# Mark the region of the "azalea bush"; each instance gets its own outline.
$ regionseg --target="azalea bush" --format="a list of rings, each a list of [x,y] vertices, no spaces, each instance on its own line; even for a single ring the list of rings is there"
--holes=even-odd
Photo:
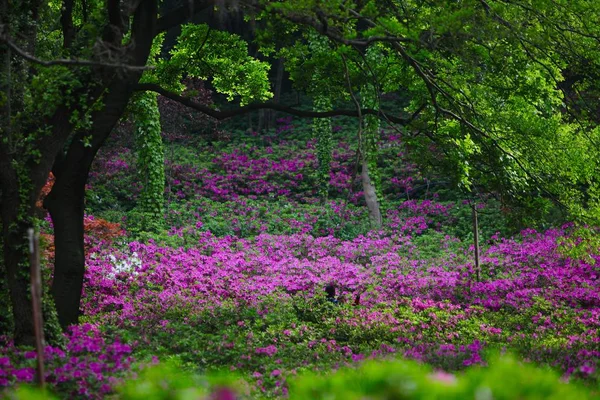
[[[88,324],[72,327],[65,337],[65,348],[46,346],[44,350],[45,368],[45,379],[55,392],[69,398],[101,398],[113,392],[113,388],[130,369],[133,361],[132,350],[130,346],[121,342],[117,339],[108,340],[97,327]],[[36,358],[36,351],[15,348],[11,340],[3,336],[0,340],[0,389],[18,384],[33,383],[35,374]]]

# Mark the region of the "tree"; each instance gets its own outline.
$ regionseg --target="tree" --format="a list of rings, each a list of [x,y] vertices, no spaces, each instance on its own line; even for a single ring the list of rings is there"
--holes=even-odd
[[[573,47],[579,53],[590,49],[599,36],[585,21],[598,12],[585,1],[528,0],[476,1],[363,1],[351,6],[345,1],[308,1],[304,0],[219,2],[219,9],[241,7],[264,28],[260,41],[273,43],[275,34],[294,39],[288,50],[304,45],[301,33],[314,30],[336,44],[336,53],[345,55],[349,65],[345,71],[338,55],[332,53],[328,63],[332,83],[349,90],[376,76],[380,92],[403,91],[411,100],[407,117],[394,117],[380,110],[360,108],[319,112],[296,110],[279,104],[261,103],[271,95],[265,73],[269,66],[248,56],[247,45],[238,37],[205,25],[185,24],[169,58],[148,69],[148,60],[157,36],[201,13],[212,14],[217,1],[194,0],[160,13],[157,0],[91,2],[72,0],[54,1],[44,4],[38,0],[2,0],[0,7],[2,133],[0,153],[1,214],[4,270],[11,298],[16,343],[31,343],[33,330],[28,296],[26,230],[35,223],[35,201],[51,170],[57,179],[45,202],[54,223],[56,256],[52,292],[62,327],[77,321],[84,272],[83,223],[85,185],[92,161],[136,92],[153,91],[218,119],[266,108],[305,117],[354,116],[377,115],[391,122],[407,124],[419,116],[419,124],[412,128],[417,141],[423,136],[444,150],[460,184],[469,189],[475,182],[519,198],[539,191],[555,198],[562,191],[579,195],[578,184],[595,186],[596,153],[585,151],[600,133],[588,124],[581,129],[562,114],[563,97],[558,87],[566,67],[577,63],[552,49],[555,44],[564,52]],[[181,94],[181,81],[186,75],[211,80],[214,87],[230,99],[241,99],[239,108],[221,111],[197,103]],[[370,66],[370,76],[360,69],[364,49],[378,42],[383,62]],[[597,49],[588,62],[598,66]]]
[[[54,223],[56,252],[52,292],[61,325],[65,327],[77,321],[84,273],[83,221],[85,186],[92,161],[126,108],[135,91],[153,90],[220,119],[261,108],[284,110],[308,117],[335,115],[339,112],[316,113],[298,111],[277,105],[243,107],[233,112],[221,112],[193,102],[177,93],[183,75],[211,78],[213,85],[231,98],[239,96],[243,103],[265,99],[269,95],[265,64],[251,59],[243,42],[234,36],[199,25],[185,25],[169,60],[157,66],[145,82],[140,84],[156,37],[167,30],[181,25],[195,15],[212,12],[216,2],[207,0],[181,5],[164,14],[159,14],[157,0],[95,2],[70,0],[45,4],[36,0],[4,1],[0,7],[2,72],[2,139],[0,143],[2,239],[4,272],[11,299],[15,343],[33,343],[33,330],[28,292],[26,231],[29,227],[36,224],[35,201],[50,172],[54,173],[56,181],[45,202]],[[344,110],[341,114],[356,115],[353,110]],[[203,47],[211,39],[213,47]]]
[[[382,224],[382,214],[380,204],[382,199],[381,186],[381,179],[377,162],[378,150],[380,135],[380,122],[378,116],[364,116],[362,123],[364,128],[362,131],[360,147],[362,173],[361,175],[366,204],[369,210],[369,216],[374,227],[381,228]],[[371,65],[376,65],[378,60],[376,46],[370,46],[365,50],[366,72],[370,78],[366,80],[365,84],[361,87],[360,94],[361,103],[364,108],[379,109],[379,93],[377,76],[372,76]]]
[[[331,118],[315,118],[313,121],[313,136],[316,140],[316,149],[318,166],[317,171],[317,178],[319,194],[322,200],[326,200],[328,196],[333,145],[333,135],[331,122]],[[323,76],[325,71],[321,68],[315,68],[310,84],[311,85],[310,92],[313,98],[313,110],[318,111],[330,111],[332,108],[332,94],[329,87],[323,84],[326,80]],[[311,32],[309,39],[309,49],[311,56],[316,58],[329,56],[328,52],[331,51],[327,38],[322,37],[315,32]]]
[[[138,153],[137,158],[137,171],[141,177],[142,187],[138,207],[139,212],[137,216],[140,220],[135,222],[135,226],[144,231],[159,231],[163,224],[164,214],[165,173],[164,162],[164,148],[161,133],[160,117],[157,94],[152,92],[144,92],[139,95],[135,101],[134,111],[136,148]]]

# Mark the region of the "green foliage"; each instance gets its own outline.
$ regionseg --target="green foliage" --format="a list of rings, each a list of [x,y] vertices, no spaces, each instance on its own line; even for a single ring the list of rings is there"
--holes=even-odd
[[[54,400],[59,399],[51,393],[47,391],[43,391],[38,388],[33,387],[29,386],[21,386],[12,391],[8,392],[0,392],[0,399],[13,400]]]
[[[138,216],[140,220],[135,222],[141,231],[159,231],[163,224],[165,180],[164,157],[164,149],[161,135],[160,114],[158,109],[157,94],[147,92],[142,94],[137,98],[134,106],[135,126],[135,136],[137,152],[137,169],[142,186],[142,191],[138,200]]]
[[[346,215],[336,210],[336,206],[330,203],[321,204],[317,208],[313,205],[291,202],[283,198],[266,200],[253,200],[247,199],[242,202],[228,201],[216,201],[205,199],[170,204],[167,219],[168,224],[175,228],[184,228],[183,236],[170,236],[165,243],[172,243],[178,246],[191,244],[196,242],[195,238],[203,232],[209,231],[216,236],[225,236],[229,235],[246,238],[256,236],[262,233],[267,233],[277,235],[287,235],[303,232],[308,228],[308,233],[316,237],[332,234],[341,239],[351,239],[369,232],[370,226],[364,215],[364,209],[350,204],[344,205]],[[357,215],[349,219],[348,215]],[[201,226],[197,227],[200,220]]]
[[[189,76],[211,81],[216,91],[227,96],[228,102],[239,96],[241,105],[257,101],[263,101],[272,97],[268,77],[269,64],[255,59],[248,55],[248,45],[239,36],[221,31],[212,30],[208,25],[200,24],[188,24],[183,26],[177,43],[172,50],[170,59],[163,59],[157,64],[156,76],[160,76],[161,84],[181,89],[180,83],[182,78]]]
[[[317,180],[319,187],[319,191],[321,199],[327,199],[328,195],[333,146],[331,118],[315,118],[313,121],[313,137],[317,139],[316,150],[318,163]],[[330,111],[332,107],[331,97],[327,90],[322,91],[322,71],[317,70],[313,78],[313,90],[314,94],[313,107],[313,111]],[[311,37],[310,46],[314,54],[320,54],[325,53],[329,48],[325,39],[317,37]]]
[[[582,260],[593,265],[596,263],[595,258],[591,254],[596,254],[600,248],[600,237],[598,234],[598,229],[584,226],[575,226],[572,232],[559,239],[559,251],[566,256],[576,260]]]
[[[489,368],[471,369],[462,375],[456,376],[441,372],[434,372],[424,365],[406,361],[384,362],[369,362],[356,369],[343,369],[327,376],[307,374],[290,383],[290,399],[340,399],[357,400],[366,398],[384,400],[417,399],[468,399],[466,398],[507,400],[520,399],[592,399],[598,397],[588,390],[561,382],[558,375],[552,371],[517,362],[513,359],[507,356],[491,360]]]
[[[210,399],[215,397],[209,396],[211,392],[219,393],[219,389],[227,387],[239,389],[240,385],[234,374],[213,374],[206,376],[201,376],[182,370],[182,366],[174,360],[173,361],[142,369],[138,377],[127,381],[118,389],[118,398],[130,400],[143,400],[147,399],[156,400],[164,399],[183,400]],[[240,390],[228,389],[233,393]]]
[[[509,237],[514,233],[514,229],[508,224],[507,217],[502,211],[499,202],[493,199],[488,199],[485,203],[485,207],[477,208],[478,212],[478,222],[481,242],[487,241],[494,235],[498,234],[503,237]],[[443,226],[443,232],[449,236],[459,238],[471,244],[473,239],[472,211],[471,204],[455,204],[449,211],[449,217],[452,222]]]
[[[289,399],[308,399],[355,400],[366,399],[388,400],[437,399],[490,399],[507,400],[520,399],[524,400],[553,399],[597,399],[598,395],[577,385],[561,382],[558,375],[553,371],[518,362],[506,355],[501,357],[496,356],[487,368],[474,368],[461,375],[454,375],[439,371],[433,371],[428,367],[412,361],[369,361],[356,368],[344,368],[329,374],[309,372],[290,380]],[[126,381],[118,390],[117,398],[126,400],[147,399],[155,400],[170,399],[182,400],[193,399],[228,399],[244,393],[244,387],[233,375],[215,374],[200,376],[182,371],[177,362],[144,368],[137,378]],[[32,388],[22,387],[5,398],[25,400],[48,400],[56,397]]]
[[[381,184],[381,173],[378,165],[379,149],[380,129],[379,116],[367,115],[363,117],[364,131],[361,146],[361,150],[368,166],[369,177],[375,189],[378,200],[381,203],[383,199]],[[379,93],[377,77],[369,70],[367,82],[361,89],[361,106],[368,109],[379,109]],[[378,65],[380,60],[378,48],[375,46],[371,46],[367,49],[365,58],[367,62],[366,68],[370,68],[371,65]]]

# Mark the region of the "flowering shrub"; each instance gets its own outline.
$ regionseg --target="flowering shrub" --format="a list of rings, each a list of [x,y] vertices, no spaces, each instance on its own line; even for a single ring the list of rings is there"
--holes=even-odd
[[[415,237],[374,233],[349,240],[326,237],[317,238],[304,234],[278,236],[262,234],[252,239],[219,238],[206,231],[194,234],[197,242],[187,248],[172,248],[150,243],[131,242],[127,248],[101,247],[89,258],[83,309],[88,318],[118,331],[124,337],[134,338],[141,357],[178,355],[183,361],[205,368],[226,367],[245,373],[259,393],[285,394],[285,380],[301,369],[331,369],[368,358],[403,356],[423,361],[448,371],[486,364],[485,349],[510,348],[530,360],[557,367],[567,375],[594,381],[598,376],[600,311],[598,268],[581,261],[566,259],[557,252],[558,239],[567,233],[562,229],[539,233],[528,229],[519,240],[498,239],[482,253],[485,281],[474,282],[472,266],[465,255],[442,258],[416,259]],[[331,284],[336,288],[334,302],[326,297],[325,286]],[[130,268],[117,271],[114,259],[129,263]]]
[[[437,193],[420,190],[425,179],[415,167],[399,137],[385,134],[381,144],[386,219],[380,231],[371,231],[358,180],[354,178],[354,144],[338,139],[332,162],[328,202],[317,198],[314,141],[293,136],[297,126],[289,119],[280,120],[276,136],[256,137],[244,144],[215,142],[199,147],[177,145],[181,138],[173,138],[167,155],[167,230],[150,236],[123,234],[121,227],[99,217],[122,222],[125,230],[135,215],[129,211],[139,191],[133,179],[132,153],[110,146],[99,159],[104,174],[92,174],[88,202],[97,217],[87,216],[86,271],[82,308],[84,321],[94,324],[77,328],[100,344],[67,349],[50,364],[49,380],[60,394],[87,396],[120,393],[116,385],[130,367],[130,356],[143,361],[176,359],[183,368],[208,371],[225,369],[239,374],[246,383],[242,396],[319,398],[289,387],[288,382],[307,370],[327,372],[377,359],[409,358],[434,367],[440,372],[423,372],[415,382],[441,386],[458,384],[456,393],[472,398],[484,398],[505,396],[496,385],[479,387],[469,376],[488,382],[472,367],[491,366],[490,377],[497,373],[489,351],[509,349],[523,359],[561,371],[563,378],[594,384],[599,379],[600,256],[588,237],[568,226],[541,232],[528,229],[508,239],[506,225],[494,201],[479,204],[481,226],[481,281],[474,278],[470,203],[441,201]],[[8,344],[4,357],[4,385],[30,381],[33,362]],[[148,396],[148,391],[183,390],[184,385],[166,378],[163,385],[128,384],[131,396]],[[131,352],[111,359],[112,337],[119,337]],[[381,398],[397,389],[382,384]],[[345,384],[352,371],[336,377]],[[210,391],[200,388],[194,395],[207,396]],[[395,375],[394,367],[376,367]],[[348,397],[368,394],[348,391]],[[103,362],[92,365],[94,357]]]
[[[119,381],[119,377],[130,368],[133,359],[131,355],[131,347],[116,340],[106,340],[95,326],[88,324],[72,327],[66,337],[66,348],[62,349],[46,345],[44,352],[45,362],[45,379],[52,386],[53,390],[70,398],[101,398],[113,392],[113,386]],[[32,383],[34,379],[36,352],[14,348],[12,342],[6,338],[0,338],[0,388],[20,383]]]

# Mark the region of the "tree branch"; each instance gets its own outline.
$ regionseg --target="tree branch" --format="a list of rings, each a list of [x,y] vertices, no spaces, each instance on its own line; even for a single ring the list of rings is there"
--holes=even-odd
[[[216,119],[221,120],[244,114],[262,109],[269,109],[304,118],[324,118],[336,116],[343,116],[358,117],[360,113],[374,115],[385,115],[385,118],[390,122],[402,125],[407,125],[417,118],[422,109],[418,110],[410,116],[403,118],[391,115],[387,115],[382,111],[371,109],[351,110],[338,109],[322,112],[300,110],[284,105],[273,103],[256,103],[230,110],[220,111],[193,101],[188,98],[167,90],[156,84],[148,83],[133,85],[133,91],[153,91]]]
[[[155,68],[151,66],[135,66],[117,63],[107,63],[96,61],[76,59],[66,59],[42,60],[35,57],[19,47],[11,40],[6,36],[0,36],[0,42],[3,42],[19,56],[32,63],[44,66],[56,66],[60,65],[78,67],[100,67],[120,69],[134,71],[142,71]]]

